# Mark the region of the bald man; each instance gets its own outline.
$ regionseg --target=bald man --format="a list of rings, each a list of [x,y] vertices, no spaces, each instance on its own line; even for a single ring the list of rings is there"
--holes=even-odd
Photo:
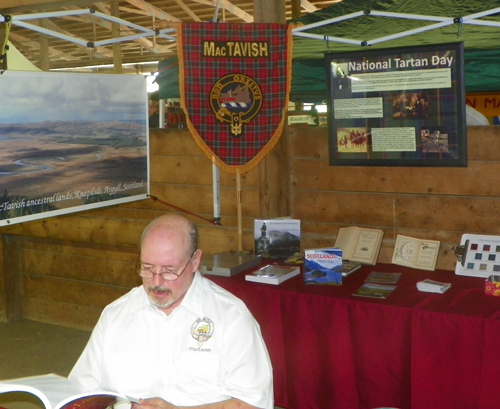
[[[197,244],[198,238],[196,227],[181,215],[166,215],[153,220],[143,231],[140,247],[140,264],[137,272],[142,278],[142,285],[134,289],[105,308],[84,351],[69,376],[87,391],[108,390],[140,398],[141,405],[134,404],[133,409],[207,408],[273,408],[272,366],[258,324],[242,301],[204,277],[198,271],[202,254]]]

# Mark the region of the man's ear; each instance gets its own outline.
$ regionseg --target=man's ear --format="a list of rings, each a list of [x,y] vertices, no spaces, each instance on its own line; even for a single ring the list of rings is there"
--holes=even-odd
[[[195,271],[198,270],[201,264],[202,250],[200,249],[198,249],[194,252],[196,253],[193,257],[193,266]]]

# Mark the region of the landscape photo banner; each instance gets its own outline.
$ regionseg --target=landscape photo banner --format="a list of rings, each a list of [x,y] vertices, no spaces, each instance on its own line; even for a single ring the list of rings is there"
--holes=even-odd
[[[291,32],[289,26],[271,23],[253,24],[205,23],[182,23],[178,29],[179,65],[179,77],[181,101],[187,117],[187,125],[196,142],[210,160],[227,173],[245,173],[257,165],[260,161],[277,143],[282,132],[285,121],[291,83]]]
[[[149,169],[146,80],[142,75],[88,74],[40,72],[4,71],[0,78],[0,226],[138,200],[147,199],[149,192]]]

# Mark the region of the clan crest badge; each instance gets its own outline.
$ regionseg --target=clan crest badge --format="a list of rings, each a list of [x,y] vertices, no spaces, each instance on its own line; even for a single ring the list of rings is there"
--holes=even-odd
[[[257,115],[261,108],[262,104],[262,92],[256,81],[246,75],[240,74],[231,74],[223,77],[214,85],[210,93],[210,105],[218,121],[229,123],[231,136],[238,137],[242,136],[244,124],[248,123]]]
[[[204,342],[210,339],[213,334],[214,330],[214,325],[212,320],[206,317],[202,317],[204,318],[199,318],[192,324],[191,329],[191,336],[197,341],[199,346],[202,346]]]

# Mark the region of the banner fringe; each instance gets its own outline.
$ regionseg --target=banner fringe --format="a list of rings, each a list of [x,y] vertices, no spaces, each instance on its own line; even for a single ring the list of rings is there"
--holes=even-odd
[[[207,157],[222,171],[229,174],[244,174],[256,167],[262,160],[276,145],[282,135],[287,115],[292,78],[292,55],[293,41],[291,33],[292,27],[288,24],[287,31],[287,71],[286,94],[280,122],[274,133],[266,145],[261,149],[257,155],[244,165],[228,165],[217,156],[204,141],[196,129],[191,120],[185,104],[185,91],[183,77],[184,79],[184,59],[179,57],[179,78],[180,100],[181,106],[185,113],[187,126],[196,143]],[[177,29],[178,53],[182,53],[183,48],[182,37],[182,22]]]

